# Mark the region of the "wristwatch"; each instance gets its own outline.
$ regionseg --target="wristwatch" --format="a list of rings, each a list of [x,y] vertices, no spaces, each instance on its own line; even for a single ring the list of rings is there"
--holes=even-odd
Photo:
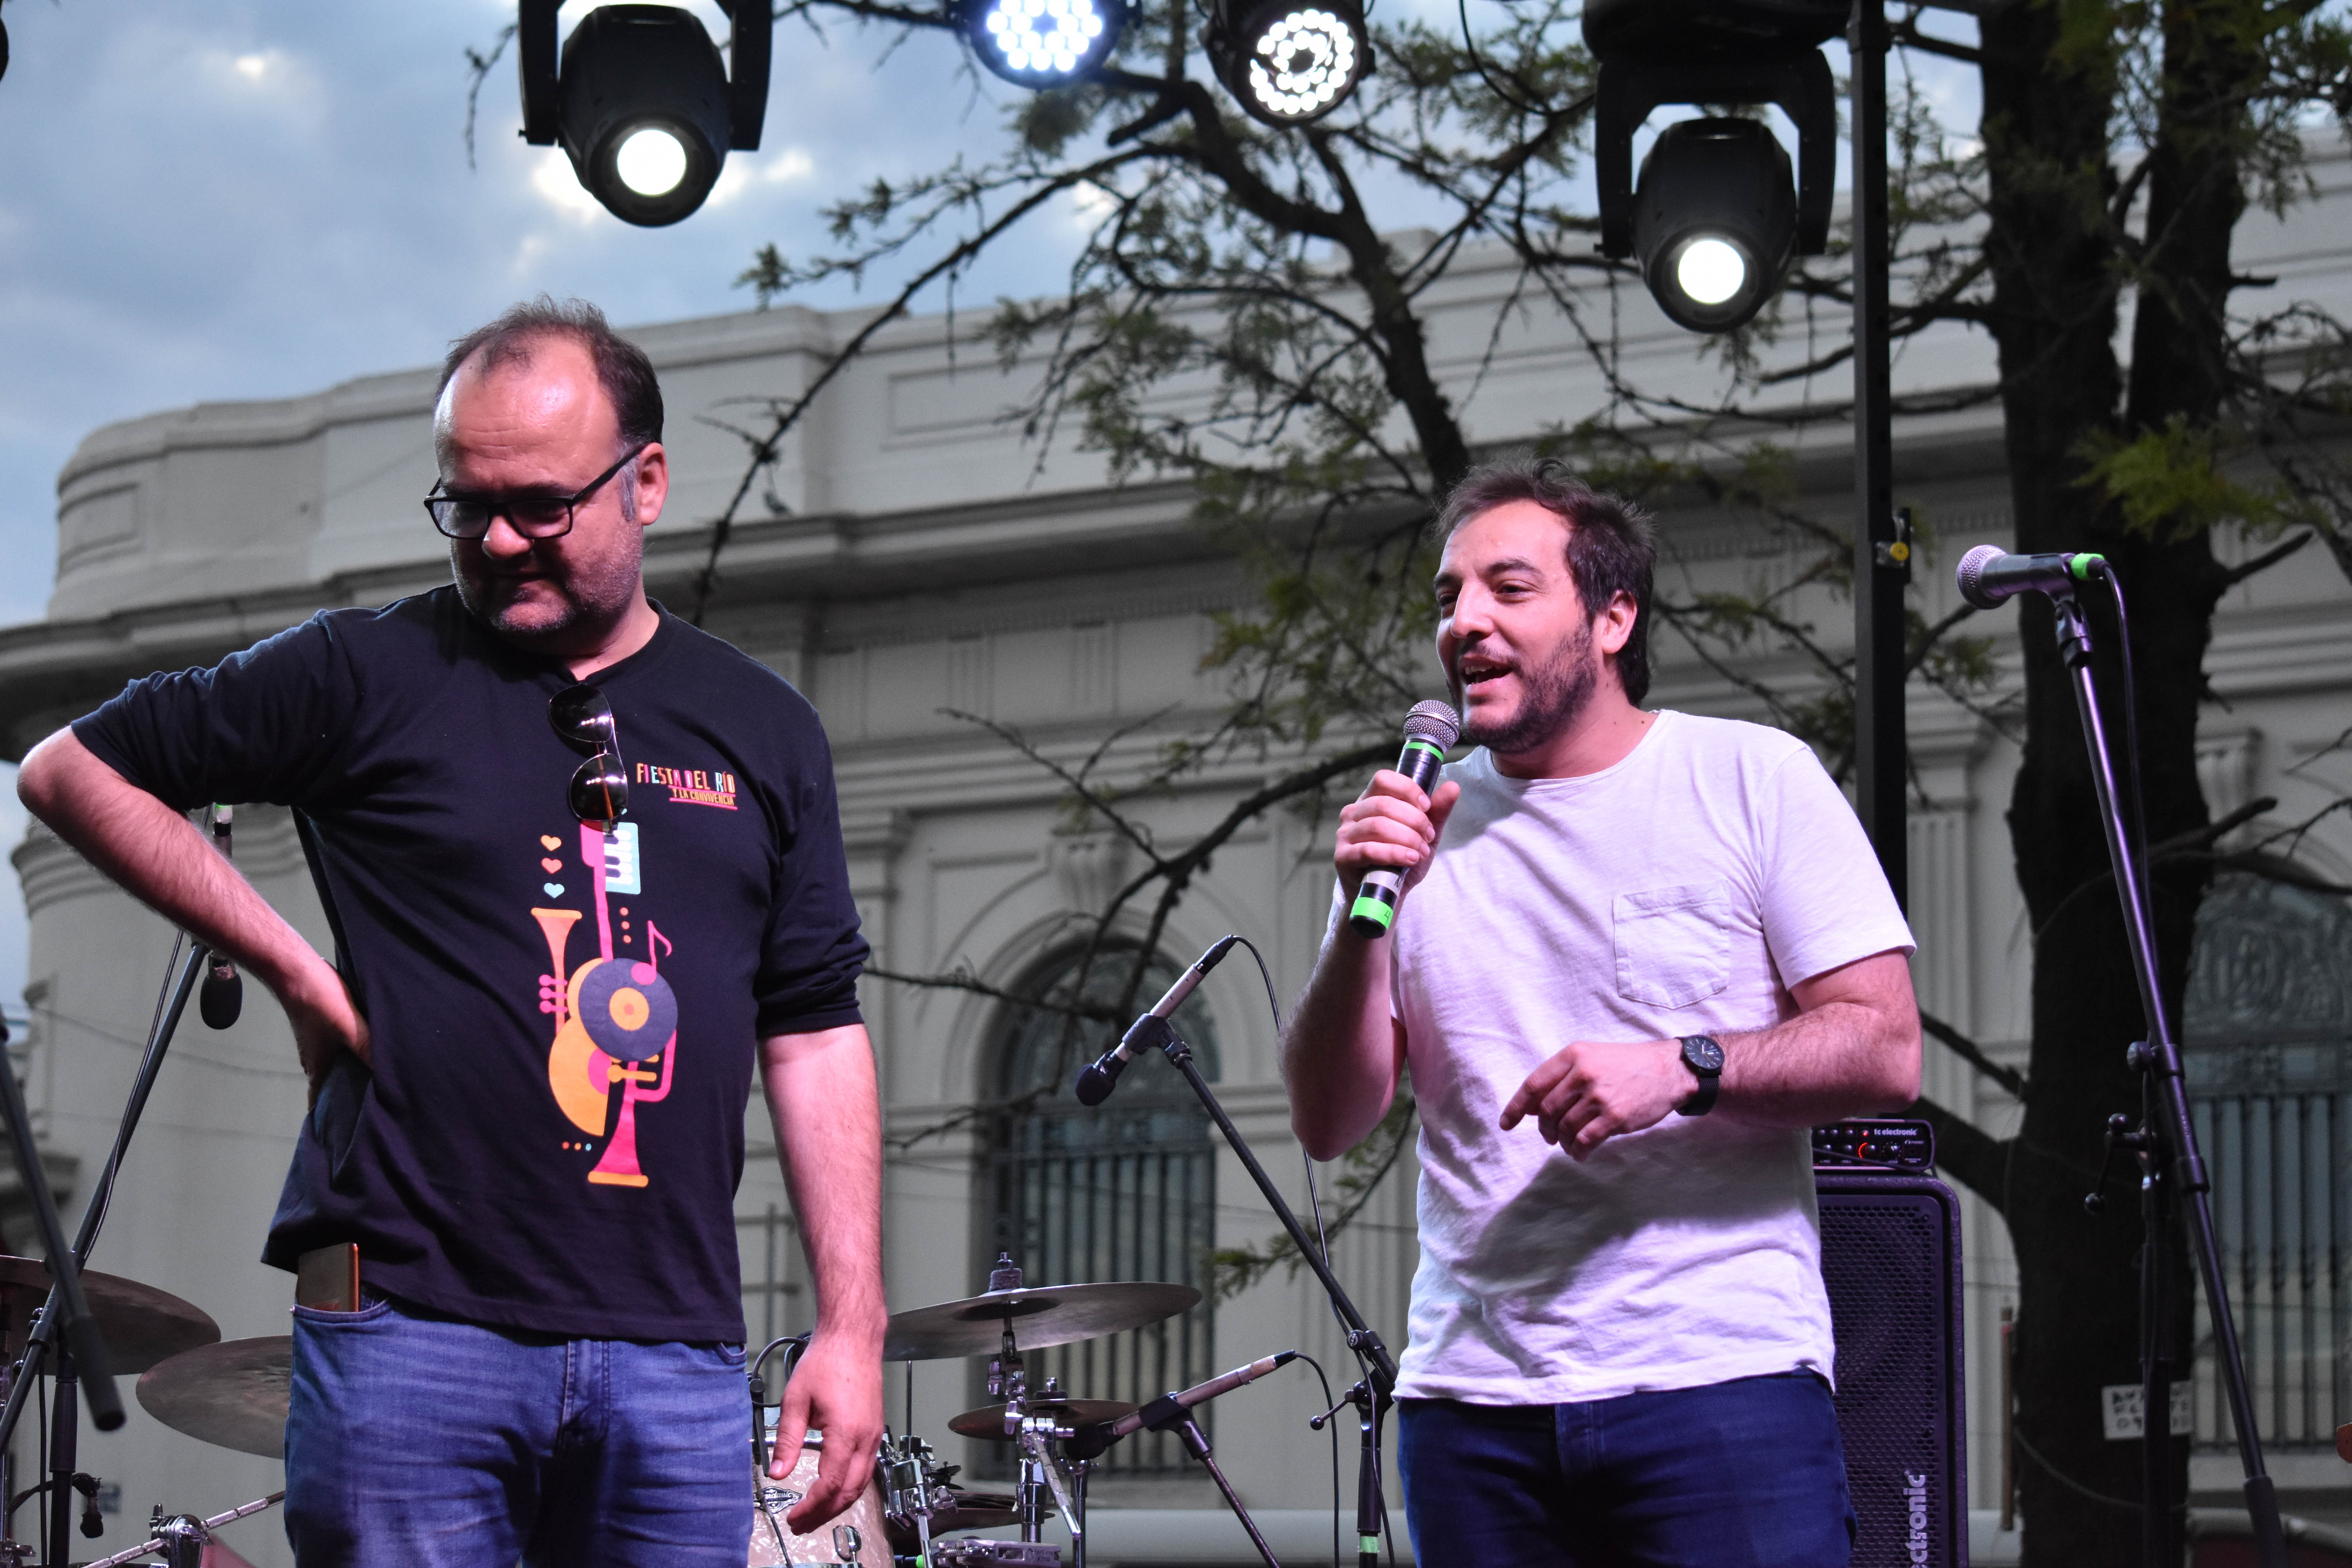
[[[1722,1046],[1708,1035],[1678,1037],[1682,1061],[1698,1079],[1698,1088],[1675,1108],[1678,1114],[1692,1117],[1702,1115],[1711,1109],[1717,1099],[1725,1057]]]

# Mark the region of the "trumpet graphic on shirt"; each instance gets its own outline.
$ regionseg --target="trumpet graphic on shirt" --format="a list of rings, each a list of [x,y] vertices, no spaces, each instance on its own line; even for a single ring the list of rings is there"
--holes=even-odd
[[[578,910],[537,908],[531,911],[548,942],[551,968],[543,980],[541,1006],[556,1015],[558,1028],[548,1057],[549,1085],[556,1104],[568,1121],[593,1138],[605,1134],[613,1085],[623,1086],[620,1108],[604,1154],[587,1178],[593,1184],[642,1187],[649,1184],[637,1161],[635,1118],[638,1105],[663,1100],[671,1090],[678,1016],[677,998],[650,956],[669,944],[649,921],[646,925],[648,960],[614,956],[606,896],[607,847],[603,835],[592,827],[583,829],[582,853],[593,876],[600,955],[577,966],[559,993],[553,977],[563,974],[572,927],[582,918]]]

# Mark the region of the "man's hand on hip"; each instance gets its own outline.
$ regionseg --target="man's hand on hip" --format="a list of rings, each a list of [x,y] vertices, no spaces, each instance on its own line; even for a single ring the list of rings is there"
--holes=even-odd
[[[813,1426],[824,1434],[817,1477],[807,1495],[787,1513],[786,1521],[796,1533],[812,1531],[851,1507],[874,1479],[876,1454],[883,1428],[882,1367],[877,1346],[828,1336],[820,1330],[797,1364],[782,1394],[769,1478],[782,1480],[796,1461],[805,1431]]]
[[[1546,1142],[1564,1147],[1572,1157],[1582,1161],[1610,1137],[1641,1131],[1659,1122],[1698,1089],[1696,1078],[1684,1063],[1678,1043],[1672,1039],[1626,1043],[1575,1041],[1535,1068],[1504,1108],[1499,1125],[1507,1132],[1532,1112]]]
[[[289,977],[279,994],[293,1033],[313,1104],[337,1057],[347,1050],[372,1068],[372,1044],[366,1021],[358,1012],[345,981],[334,967],[317,956]]]

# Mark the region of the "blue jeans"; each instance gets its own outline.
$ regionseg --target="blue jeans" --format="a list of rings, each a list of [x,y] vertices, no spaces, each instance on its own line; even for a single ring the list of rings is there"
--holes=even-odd
[[[294,1309],[290,1405],[286,1438],[286,1529],[301,1568],[513,1568],[519,1560],[530,1564],[743,1568],[751,1521],[751,1413],[741,1346],[559,1339],[438,1319],[378,1300],[353,1313]]]
[[[1409,1525],[1420,1562],[1591,1568],[1631,1564],[1702,1568],[1847,1568],[1854,1527],[1832,1397],[1810,1373],[1796,1373],[1559,1405],[1492,1406],[1421,1398],[1400,1401],[1400,1453]]]

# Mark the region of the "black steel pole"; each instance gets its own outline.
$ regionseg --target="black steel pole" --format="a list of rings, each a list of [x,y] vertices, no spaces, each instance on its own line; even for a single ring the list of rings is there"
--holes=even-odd
[[[1859,0],[1850,32],[1853,195],[1853,293],[1856,518],[1853,576],[1855,621],[1854,710],[1854,774],[1858,814],[1898,902],[1907,903],[1904,588],[1909,578],[1909,543],[1898,528],[1893,499],[1889,340],[1889,236],[1886,145],[1885,60],[1889,44],[1882,0]]]

